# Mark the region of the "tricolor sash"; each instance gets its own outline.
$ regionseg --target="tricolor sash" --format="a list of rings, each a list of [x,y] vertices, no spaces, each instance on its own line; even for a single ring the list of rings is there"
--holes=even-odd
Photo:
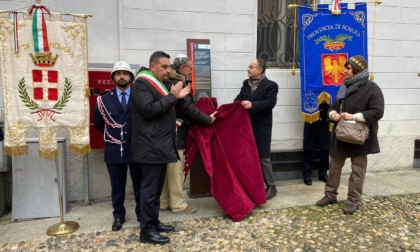
[[[156,77],[152,72],[145,70],[138,73],[136,79],[141,78],[148,80],[148,81],[153,87],[157,89],[158,92],[162,94],[162,96],[165,96],[169,94],[169,92],[164,84],[159,80]]]

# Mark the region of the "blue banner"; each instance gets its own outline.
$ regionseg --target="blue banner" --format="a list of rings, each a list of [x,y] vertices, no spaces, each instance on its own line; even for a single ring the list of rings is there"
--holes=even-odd
[[[302,113],[302,120],[311,123],[319,119],[319,105],[324,101],[330,104],[334,101],[340,85],[344,80],[344,65],[347,59],[355,55],[363,55],[366,59],[368,58],[367,47],[367,26],[366,3],[358,3],[351,5],[355,8],[349,8],[348,3],[341,3],[341,14],[337,15],[332,14],[328,8],[328,4],[318,4],[318,11],[313,11],[309,5],[303,5],[299,7],[299,13],[298,20],[299,28],[300,63],[301,85]]]

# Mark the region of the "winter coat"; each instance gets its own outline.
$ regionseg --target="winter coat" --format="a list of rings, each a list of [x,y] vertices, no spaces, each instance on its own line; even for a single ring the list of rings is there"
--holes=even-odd
[[[337,141],[335,132],[336,124],[334,125],[332,133],[330,149],[330,155],[335,158],[340,153],[345,153],[347,157],[355,157],[370,154],[379,153],[380,149],[377,135],[378,133],[378,121],[383,117],[384,111],[384,98],[381,90],[377,84],[367,79],[366,83],[362,85],[354,92],[343,98],[342,110],[341,112],[346,112],[352,114],[360,112],[362,113],[369,127],[369,135],[364,144],[362,145],[358,145]],[[336,99],[330,109],[330,111],[334,110],[340,112],[340,104]]]
[[[266,77],[259,83],[259,85],[251,97],[251,89],[248,83],[248,79],[244,80],[243,85],[239,94],[235,99],[235,101],[239,101],[248,100],[252,103],[252,107],[249,111],[252,127],[260,158],[270,157],[272,126],[273,118],[272,111],[275,106],[277,101],[278,87],[277,83],[273,82]]]
[[[182,124],[177,128],[177,142],[176,144],[178,149],[184,149],[185,147],[187,135],[192,123],[197,123],[201,125],[209,125],[211,122],[211,117],[208,115],[202,112],[195,106],[192,94],[191,93],[184,98],[178,101],[177,108],[177,119],[182,120]],[[186,79],[184,75],[177,73],[172,67],[171,70],[170,77],[168,81],[171,85],[182,81],[184,88],[186,85]]]
[[[132,138],[132,157],[135,162],[139,163],[156,164],[177,162],[179,158],[176,149],[176,123],[175,125],[176,114],[174,106],[179,102],[176,97],[170,93],[164,96],[147,80],[143,78],[137,78],[132,89],[130,97],[131,102],[132,122],[133,127]],[[170,85],[166,88],[170,91]]]

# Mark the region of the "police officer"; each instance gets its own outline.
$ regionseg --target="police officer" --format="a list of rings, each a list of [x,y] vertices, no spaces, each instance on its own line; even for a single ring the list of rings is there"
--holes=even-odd
[[[129,105],[129,100],[131,88],[130,85],[134,80],[134,76],[128,63],[124,61],[118,61],[114,66],[111,74],[111,78],[116,85],[114,89],[106,92],[98,97],[94,115],[94,124],[95,128],[104,134],[105,147],[104,150],[104,159],[109,173],[112,191],[111,192],[114,221],[112,225],[112,230],[117,231],[121,229],[125,219],[126,210],[124,206],[126,181],[128,168],[129,168],[133,186],[136,204],[135,212],[137,216],[137,220],[140,221],[140,188],[141,174],[139,166],[132,161],[130,148],[132,127],[131,124],[131,115]]]
[[[312,173],[317,149],[320,149],[319,155],[320,163],[318,169],[318,177],[320,181],[327,182],[328,178],[328,174],[327,174],[329,163],[330,135],[330,122],[328,118],[328,110],[330,106],[326,102],[322,102],[319,106],[320,119],[312,123],[305,122],[304,127],[304,137],[303,144],[304,148],[303,165],[303,169],[302,171],[305,185],[310,186],[312,185]]]

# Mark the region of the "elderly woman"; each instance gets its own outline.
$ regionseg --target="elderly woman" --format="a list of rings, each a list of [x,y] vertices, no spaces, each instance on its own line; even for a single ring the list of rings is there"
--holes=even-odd
[[[344,214],[353,214],[360,206],[367,164],[367,155],[381,152],[380,151],[377,135],[378,133],[378,122],[382,117],[384,113],[384,98],[381,90],[377,84],[369,80],[368,65],[366,60],[363,56],[357,55],[350,58],[345,64],[345,78],[344,82],[341,86],[336,98],[329,111],[329,116],[331,120],[335,122],[331,139],[330,153],[329,176],[325,188],[325,196],[315,204],[322,207],[329,204],[333,204],[337,203],[338,188],[340,184],[340,176],[346,159],[350,157],[352,171],[350,175],[348,186],[347,202],[343,209]],[[352,120],[365,123],[369,126],[369,136],[362,145],[358,145],[339,141],[336,137],[335,130],[337,123],[341,120]]]

